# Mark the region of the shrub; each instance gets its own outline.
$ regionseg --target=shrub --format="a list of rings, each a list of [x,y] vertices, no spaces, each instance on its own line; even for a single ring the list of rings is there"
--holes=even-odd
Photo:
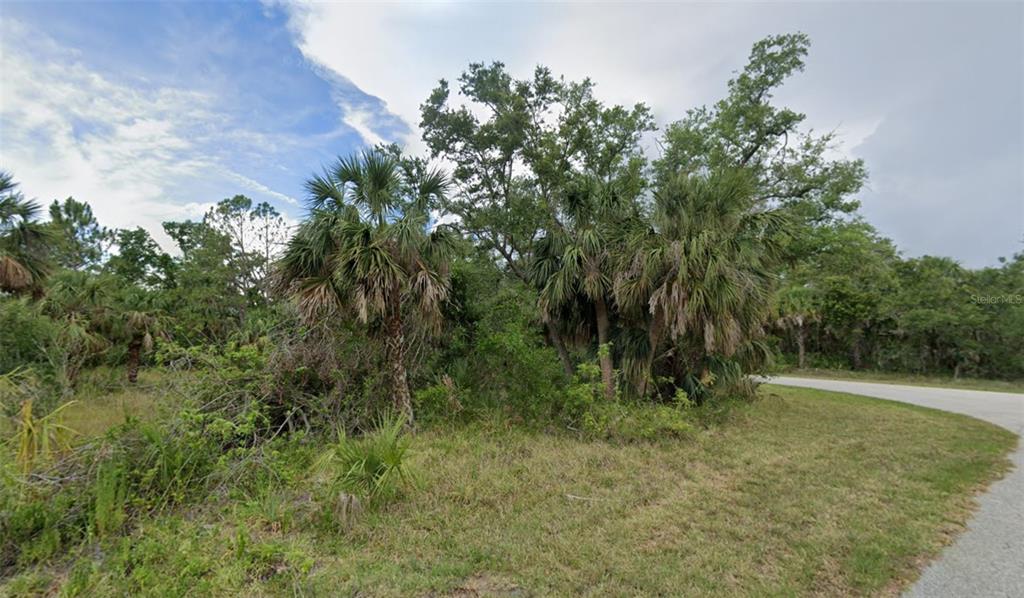
[[[44,366],[47,362],[45,348],[49,345],[57,330],[50,318],[40,313],[37,308],[26,299],[0,298],[0,372],[7,372],[23,366]]]
[[[692,416],[679,406],[662,404],[613,402],[594,405],[582,418],[581,426],[584,433],[592,437],[624,442],[654,441],[686,438],[694,429]]]
[[[414,396],[414,407],[419,422],[429,422],[452,421],[458,418],[464,409],[460,399],[461,391],[453,379],[447,375],[443,375],[439,382],[416,392]]]
[[[318,461],[316,468],[319,472],[327,472],[329,477],[329,489],[334,494],[341,492],[366,501],[371,506],[380,504],[394,497],[402,487],[413,484],[414,480],[406,459],[410,444],[405,431],[405,424],[402,419],[393,417],[381,420],[379,427],[362,438],[352,439],[339,432],[339,439]]]

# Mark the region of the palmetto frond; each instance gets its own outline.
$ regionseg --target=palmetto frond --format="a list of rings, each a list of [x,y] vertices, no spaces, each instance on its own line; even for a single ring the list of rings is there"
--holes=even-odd
[[[370,216],[380,222],[398,206],[401,181],[398,162],[394,157],[378,150],[368,150],[359,155],[353,155],[339,160],[333,171],[335,183],[347,189],[350,201],[359,208],[367,210]]]
[[[323,209],[333,207],[339,207],[345,204],[344,187],[339,185],[337,180],[333,177],[331,173],[325,170],[322,174],[314,174],[305,184],[305,188],[309,196],[310,206],[315,209]]]
[[[441,304],[447,297],[447,261],[454,246],[449,232],[442,227],[430,232],[426,206],[443,196],[448,179],[437,169],[418,174],[422,169],[403,169],[397,157],[378,149],[340,159],[322,175],[316,175],[306,183],[314,209],[288,246],[277,266],[277,289],[291,295],[306,318],[347,309],[361,321],[368,323],[395,313],[404,304],[433,318],[440,315]]]
[[[22,290],[31,287],[35,279],[32,272],[20,261],[11,255],[0,254],[0,289],[14,291]]]
[[[431,207],[444,199],[449,183],[447,175],[439,167],[426,171],[417,183],[417,187],[415,201],[415,208],[420,211],[425,212]]]
[[[49,274],[51,266],[48,256],[51,237],[50,231],[36,220],[43,209],[37,202],[25,199],[17,190],[17,186],[10,174],[0,171],[0,290],[16,293],[39,287],[43,279]]]
[[[743,339],[760,326],[767,308],[771,277],[765,266],[777,240],[775,236],[784,230],[785,219],[777,213],[753,211],[752,187],[746,174],[740,172],[727,171],[703,177],[680,176],[656,197],[655,223],[659,235],[665,238],[669,261],[661,280],[651,293],[650,310],[663,316],[673,337],[697,334],[707,352],[731,355],[738,349]],[[624,280],[620,285],[624,290],[631,290]]]

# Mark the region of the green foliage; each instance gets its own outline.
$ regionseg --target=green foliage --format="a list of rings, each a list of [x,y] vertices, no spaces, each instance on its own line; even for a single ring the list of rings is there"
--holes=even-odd
[[[405,432],[405,423],[400,417],[381,419],[377,428],[361,438],[351,439],[342,432],[332,447],[317,460],[316,471],[329,477],[328,485],[334,495],[341,492],[366,501],[369,506],[376,506],[393,499],[402,488],[414,484],[414,479],[407,460],[410,442]]]
[[[595,405],[585,413],[581,421],[582,429],[588,436],[622,442],[678,440],[690,436],[695,430],[692,416],[678,406],[660,404],[612,402]]]
[[[52,269],[52,261],[49,254],[50,230],[37,220],[42,208],[35,200],[26,200],[18,189],[12,175],[0,170],[0,292],[16,294],[39,294],[45,279]]]
[[[100,464],[97,470],[95,485],[93,491],[95,498],[93,518],[94,530],[97,536],[103,537],[119,532],[122,528],[126,519],[126,474],[122,463],[109,460]]]
[[[130,230],[118,230],[116,236],[117,254],[110,258],[106,265],[106,269],[125,282],[150,288],[168,288],[174,285],[174,263],[171,257],[163,252],[145,229],[138,227]]]
[[[44,314],[26,298],[16,299],[0,299],[0,347],[4,347],[0,354],[0,373],[8,372],[21,366],[38,368],[46,363],[46,348],[57,332],[57,327],[51,319]]]
[[[114,238],[114,232],[100,225],[88,204],[70,197],[61,202],[54,200],[49,208],[50,221],[48,226],[54,231],[51,249],[54,259],[61,267],[74,270],[84,270],[95,271],[104,262]]]
[[[490,277],[483,271],[463,272],[463,283],[469,286],[468,300],[463,305],[462,320],[444,338],[454,338],[457,342],[447,347],[441,371],[452,379],[463,416],[478,416],[488,412],[497,412],[516,421],[546,421],[559,412],[568,378],[560,367],[556,351],[546,344],[537,323],[533,294],[521,285],[508,281],[494,281],[498,286],[485,291]]]
[[[279,264],[279,289],[290,297],[308,322],[340,316],[356,319],[383,340],[391,383],[392,405],[411,425],[413,416],[407,369],[408,340],[411,319],[420,333],[437,332],[441,326],[442,306],[449,296],[449,262],[454,242],[446,226],[428,227],[430,210],[438,207],[448,184],[443,172],[428,169],[421,161],[401,158],[394,148],[381,148],[344,158],[307,182],[312,212],[289,243]]]

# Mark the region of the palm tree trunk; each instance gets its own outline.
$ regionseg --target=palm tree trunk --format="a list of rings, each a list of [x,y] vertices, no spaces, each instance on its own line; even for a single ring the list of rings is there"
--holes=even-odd
[[[563,368],[567,376],[572,376],[574,372],[574,367],[565,345],[560,335],[553,325],[548,323],[544,325],[547,332],[548,340],[556,350]]]
[[[615,391],[613,375],[613,364],[609,342],[609,318],[605,301],[603,297],[598,297],[596,304],[596,313],[599,348],[599,359],[605,399],[610,400],[614,399]]]
[[[648,335],[648,352],[644,358],[644,364],[643,377],[639,382],[637,390],[640,397],[645,397],[648,391],[648,387],[653,378],[653,365],[661,338],[663,325],[660,315],[656,313],[652,318],[649,328]]]
[[[405,419],[405,425],[411,427],[413,423],[413,411],[405,364],[406,350],[400,307],[391,308],[386,323],[387,336],[386,341],[386,353],[391,376],[394,407],[397,413]]]
[[[796,339],[798,350],[798,367],[803,370],[806,366],[806,362],[805,339],[806,333],[803,326],[799,326],[797,330]]]
[[[128,347],[127,366],[127,374],[129,383],[133,384],[137,382],[139,368],[141,356],[142,340],[133,338]]]

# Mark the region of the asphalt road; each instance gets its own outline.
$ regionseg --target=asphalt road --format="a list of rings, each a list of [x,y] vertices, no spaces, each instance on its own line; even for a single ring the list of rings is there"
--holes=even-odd
[[[1010,457],[1015,467],[1007,476],[993,484],[988,492],[978,498],[979,507],[965,532],[926,569],[920,578],[904,595],[910,597],[949,597],[953,598],[1024,597],[1024,445],[1024,440]],[[893,400],[968,415],[1007,428],[1019,436],[1024,435],[1024,395],[1008,393],[788,377],[773,377],[769,383],[835,391]]]

